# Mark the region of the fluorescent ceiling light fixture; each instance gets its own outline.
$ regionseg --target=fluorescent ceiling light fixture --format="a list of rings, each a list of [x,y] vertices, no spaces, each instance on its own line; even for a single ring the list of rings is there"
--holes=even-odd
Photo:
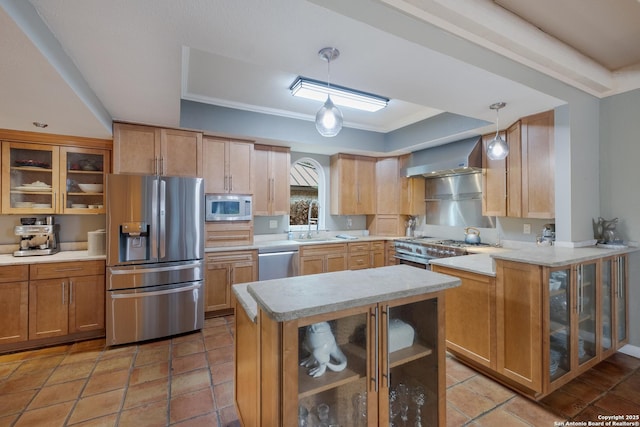
[[[378,111],[388,105],[389,99],[379,96],[332,84],[327,88],[327,83],[303,77],[298,77],[290,87],[292,95],[295,96],[318,101],[325,102],[329,94],[333,103],[336,105],[372,112]]]

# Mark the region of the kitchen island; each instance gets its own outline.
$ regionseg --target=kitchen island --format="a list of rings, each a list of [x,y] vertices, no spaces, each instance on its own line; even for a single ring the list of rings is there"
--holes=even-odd
[[[459,359],[528,397],[539,400],[583,373],[611,355],[628,342],[628,254],[638,248],[605,249],[594,247],[575,248],[553,247],[533,247],[512,251],[432,260],[432,270],[461,278],[461,286],[447,292],[446,333],[446,348]]]
[[[367,425],[386,425],[391,416],[397,416],[397,402],[390,404],[389,397],[411,393],[412,397],[404,415],[413,424],[419,416],[425,425],[445,425],[445,401],[444,290],[460,285],[458,278],[401,265],[373,269],[338,272],[256,282],[234,286],[236,331],[235,398],[239,417],[245,426],[295,426],[300,412],[313,426],[329,407],[329,421],[341,425],[353,425],[360,421]]]

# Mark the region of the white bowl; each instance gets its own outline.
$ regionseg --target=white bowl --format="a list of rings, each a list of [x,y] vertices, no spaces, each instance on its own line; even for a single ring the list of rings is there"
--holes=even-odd
[[[87,204],[73,204],[72,203],[71,208],[82,209],[86,209],[88,207]]]
[[[101,193],[103,190],[103,184],[78,184],[78,186],[83,192],[94,193]]]

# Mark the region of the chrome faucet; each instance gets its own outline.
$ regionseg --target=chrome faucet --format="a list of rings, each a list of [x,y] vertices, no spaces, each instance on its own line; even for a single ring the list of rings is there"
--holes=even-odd
[[[318,200],[312,200],[309,202],[308,215],[308,229],[307,238],[311,238],[312,237],[311,232],[311,221],[312,209],[314,202],[316,206],[319,210],[319,205]],[[319,218],[316,218],[316,235],[320,234],[319,233]]]

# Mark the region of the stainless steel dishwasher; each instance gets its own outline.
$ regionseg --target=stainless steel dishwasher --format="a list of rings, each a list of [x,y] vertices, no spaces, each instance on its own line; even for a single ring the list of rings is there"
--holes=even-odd
[[[258,281],[298,276],[298,253],[299,249],[297,244],[283,244],[281,245],[263,247],[259,249],[258,258],[259,265],[258,276]]]

